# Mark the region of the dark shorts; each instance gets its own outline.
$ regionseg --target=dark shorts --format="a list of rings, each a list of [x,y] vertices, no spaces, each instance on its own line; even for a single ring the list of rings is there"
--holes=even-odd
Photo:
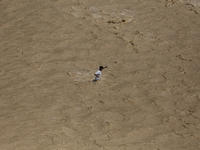
[[[95,79],[91,82],[96,83],[98,82],[96,81],[100,81]]]

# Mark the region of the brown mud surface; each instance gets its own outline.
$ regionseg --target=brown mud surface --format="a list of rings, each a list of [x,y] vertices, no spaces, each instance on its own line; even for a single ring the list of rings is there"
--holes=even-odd
[[[105,0],[98,1],[88,0],[0,0],[0,137],[0,150],[200,150],[200,2],[196,0]],[[97,84],[93,84],[94,74],[100,65],[105,66],[109,63],[109,68],[102,71],[101,80]]]

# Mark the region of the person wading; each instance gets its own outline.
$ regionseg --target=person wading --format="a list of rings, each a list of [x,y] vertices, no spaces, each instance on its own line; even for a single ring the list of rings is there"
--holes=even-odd
[[[104,66],[100,66],[98,71],[94,74],[95,76],[95,80],[94,78],[93,83],[98,82],[96,81],[100,80],[102,70],[106,68],[108,68],[108,66],[102,67]]]

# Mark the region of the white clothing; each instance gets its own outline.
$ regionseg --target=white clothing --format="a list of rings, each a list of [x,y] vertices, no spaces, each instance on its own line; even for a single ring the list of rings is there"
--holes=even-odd
[[[99,69],[95,74],[99,76],[97,77],[96,75],[95,80],[99,80],[101,76],[101,71]]]

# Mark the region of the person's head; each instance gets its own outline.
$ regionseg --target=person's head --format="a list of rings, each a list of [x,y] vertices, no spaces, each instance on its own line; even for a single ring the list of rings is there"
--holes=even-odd
[[[101,66],[100,65],[99,70],[102,70],[103,68],[103,66]]]

